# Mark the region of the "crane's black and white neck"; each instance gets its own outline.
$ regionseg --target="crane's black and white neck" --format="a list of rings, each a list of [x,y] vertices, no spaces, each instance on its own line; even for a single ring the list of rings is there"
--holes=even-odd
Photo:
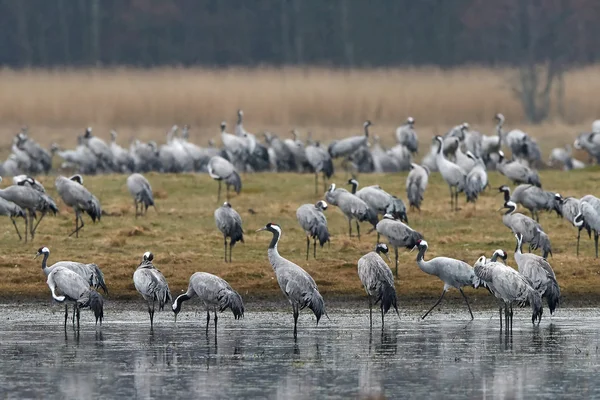
[[[363,125],[364,129],[364,133],[367,138],[369,135],[369,131],[368,129],[372,124],[370,120],[366,120]]]
[[[512,201],[506,201],[503,208],[506,208],[507,210],[505,213],[505,215],[509,215],[514,213],[516,211],[517,207],[517,205]]]
[[[352,178],[348,180],[348,184],[352,186],[352,194],[355,194],[358,188],[359,184],[357,180]]]
[[[42,270],[46,269],[47,267],[47,260],[50,254],[50,250],[46,247],[41,247],[43,248],[39,248],[34,258],[36,258],[41,255],[43,255],[42,264]]]
[[[274,252],[278,254],[277,247],[279,241],[282,234],[282,230],[280,226],[276,224],[272,223],[268,223],[266,226],[256,231],[258,232],[266,230],[270,232],[274,235],[273,236],[268,249],[269,253]]]

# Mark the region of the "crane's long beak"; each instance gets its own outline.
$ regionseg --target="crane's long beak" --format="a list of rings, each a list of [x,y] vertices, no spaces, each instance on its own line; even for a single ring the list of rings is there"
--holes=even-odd
[[[390,261],[391,263],[391,260],[388,254],[386,253],[384,253],[385,256],[389,263]]]
[[[34,256],[34,260],[35,259],[42,254],[39,252],[35,254],[37,255]]]
[[[261,228],[255,231],[258,232],[263,231],[267,229],[268,228],[265,227]]]
[[[416,245],[409,251],[412,252],[416,249],[417,249],[418,246]]]
[[[500,211],[504,209],[504,207],[500,207],[497,211]]]

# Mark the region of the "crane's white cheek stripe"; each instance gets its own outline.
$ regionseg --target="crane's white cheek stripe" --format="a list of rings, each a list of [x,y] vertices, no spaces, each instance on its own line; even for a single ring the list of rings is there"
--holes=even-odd
[[[276,230],[279,234],[280,238],[282,233],[282,232],[280,227],[275,225],[272,225],[272,228]]]

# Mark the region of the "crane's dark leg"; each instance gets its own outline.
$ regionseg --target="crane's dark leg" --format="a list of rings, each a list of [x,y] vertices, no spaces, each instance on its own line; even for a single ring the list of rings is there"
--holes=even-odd
[[[308,234],[306,237],[306,260],[308,260],[309,256],[310,240]]]
[[[442,294],[435,304],[422,316],[422,319],[425,319],[426,316],[441,302],[444,297],[445,294],[447,290],[445,287],[442,293]]]
[[[218,318],[216,308],[214,312],[215,313],[214,320],[214,324],[215,336],[217,333],[217,324]]]
[[[230,239],[229,248],[229,261],[231,264],[232,260],[232,249],[233,245]]]
[[[577,243],[576,252],[577,258],[579,254],[580,235],[581,233],[581,228],[578,228]]]
[[[384,312],[383,303],[381,303],[380,305],[381,315],[382,325],[381,327],[383,331],[384,328]]]
[[[455,195],[454,193],[455,199],[454,201],[455,211],[457,211],[459,210],[458,205],[458,194],[459,196],[458,188],[455,189]]]
[[[313,244],[313,251],[314,259],[316,259],[316,252],[317,246],[316,237],[312,239],[314,240]]]
[[[152,307],[148,301],[148,310],[150,318],[151,325],[151,329],[153,329],[153,325],[154,309],[154,302],[152,302]]]
[[[33,229],[33,236],[36,233],[37,229],[38,226],[44,217],[45,215],[45,213],[42,213],[36,224]]]
[[[368,294],[369,304],[369,313],[370,327],[372,330],[372,324],[373,326],[372,319],[372,306],[373,304],[371,295]]]
[[[78,308],[76,304],[75,306],[76,312],[77,326],[77,330],[81,329],[80,328],[80,311],[79,306]]]
[[[74,234],[76,234],[76,237],[78,237],[78,232],[81,228],[83,225],[80,227],[79,224],[80,215],[79,217],[79,211],[75,211],[75,219],[76,225],[75,223],[75,228],[69,235],[69,237],[73,235]],[[83,219],[82,222],[83,223]]]
[[[221,180],[218,180],[218,195],[217,202],[221,201],[220,200],[221,186],[222,183]]]
[[[596,230],[594,233],[595,251],[596,258],[598,258],[598,250],[599,234]]]
[[[226,263],[227,261],[227,238],[224,234],[224,259]]]
[[[297,337],[297,322],[299,314],[298,306],[297,305],[293,305],[293,309],[294,325],[294,339],[298,338]]]
[[[208,331],[210,319],[210,314],[208,308],[207,311],[207,319],[206,328],[206,332],[208,335]]]
[[[65,312],[64,325],[65,330],[67,326],[68,314],[68,306],[69,305],[65,304]]]
[[[462,289],[463,288],[459,288],[459,290],[463,297],[467,305],[469,312],[471,316],[471,320],[475,319],[474,318],[474,317],[471,310],[468,300]]]
[[[28,219],[27,212],[25,212],[25,226],[26,224],[25,231],[25,243],[27,243],[27,239],[28,225]]]
[[[358,239],[360,242],[360,227],[359,222],[360,221],[356,220],[356,224],[357,232]]]
[[[454,209],[454,205],[453,204],[454,198],[453,187],[451,186],[449,187],[450,191],[451,207],[451,211],[455,210]]]
[[[396,277],[398,277],[398,248],[399,247],[395,246],[395,267]]]
[[[502,331],[503,323],[502,318],[502,314],[503,308],[504,307],[500,306],[499,311],[500,327],[500,331]]]
[[[134,199],[135,213],[135,218],[139,217],[138,216],[138,203],[137,199]]]
[[[19,238],[19,240],[22,240],[22,237],[18,229],[16,222],[12,216],[10,218],[15,228]]]
[[[72,320],[72,324],[74,328],[75,326],[75,318],[77,311],[77,304],[75,304],[77,303],[73,304],[73,309]]]
[[[510,330],[512,333],[513,323],[513,306],[511,302],[510,307],[510,311],[509,315],[510,319]]]
[[[349,228],[349,237],[352,237],[352,232],[351,219],[348,220]]]

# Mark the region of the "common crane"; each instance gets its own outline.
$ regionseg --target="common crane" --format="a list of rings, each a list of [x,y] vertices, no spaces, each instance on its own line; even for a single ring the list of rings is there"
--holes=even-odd
[[[7,216],[11,219],[11,221],[15,228],[15,229],[20,241],[22,238],[16,223],[15,218],[21,217],[25,219],[26,215],[23,209],[14,203],[10,201],[3,199],[5,198],[0,197],[0,215]]]
[[[395,272],[397,278],[398,276],[398,247],[403,247],[411,250],[423,236],[418,232],[414,230],[407,225],[396,219],[391,214],[385,214],[382,220],[377,223],[376,228],[377,232],[387,238],[390,245],[394,246],[395,254]]]
[[[504,157],[504,153],[499,150],[499,161],[497,165],[497,170],[503,175],[516,184],[531,184],[541,188],[542,186],[539,176],[536,171],[534,171],[528,167],[518,162],[514,161],[507,162]]]
[[[530,250],[541,249],[544,258],[547,258],[548,254],[552,254],[551,244],[547,235],[543,230],[540,224],[528,217],[520,213],[516,213],[517,205],[513,202],[509,200],[504,202],[504,205],[497,211],[499,211],[505,208],[507,209],[502,218],[504,225],[510,229],[514,234],[521,233],[523,236],[523,242],[529,244]]]
[[[546,299],[551,314],[553,314],[560,301],[560,289],[556,279],[556,275],[547,260],[535,254],[526,254],[522,253],[522,247],[523,235],[519,233],[515,235],[517,242],[514,257],[518,267],[519,272],[531,281],[531,286],[540,293],[541,297]]]
[[[326,315],[324,301],[313,278],[302,268],[281,256],[278,251],[277,247],[283,231],[279,225],[273,223],[269,223],[264,227],[256,231],[267,231],[271,232],[273,236],[268,249],[268,257],[276,276],[280,288],[292,306],[293,310],[294,324],[294,338],[297,338],[297,323],[299,311],[307,307],[312,310],[316,318],[317,325],[322,315]]]
[[[175,322],[180,311],[183,302],[197,297],[203,304],[207,312],[206,333],[208,333],[210,318],[210,311],[212,310],[214,314],[215,335],[217,332],[217,311],[222,312],[229,308],[232,312],[236,320],[242,318],[244,314],[244,305],[241,296],[223,279],[215,275],[204,272],[196,272],[190,277],[187,291],[176,298],[172,305],[172,309],[174,313]]]
[[[133,280],[136,290],[140,293],[147,304],[152,329],[155,310],[155,303],[158,301],[159,311],[163,310],[166,303],[172,301],[171,294],[166,280],[163,275],[153,264],[154,255],[150,252],[145,252],[142,261],[136,270],[133,275]]]
[[[358,262],[358,274],[369,300],[369,316],[370,326],[372,329],[372,310],[373,304],[380,304],[382,324],[382,330],[384,325],[384,316],[392,306],[398,316],[397,299],[392,271],[381,257],[381,252],[389,260],[387,245],[378,243],[373,251],[368,253],[360,258]]]
[[[231,185],[237,194],[239,194],[242,188],[242,184],[240,176],[232,164],[227,160],[219,156],[213,156],[208,163],[208,171],[209,175],[213,180],[217,180],[219,182],[217,203],[220,201],[221,186],[221,182],[224,181],[226,185],[226,197],[229,201],[229,189]]]
[[[600,227],[600,199],[590,195],[580,198],[579,208],[579,212],[575,219],[575,225],[579,228],[583,228],[584,226],[588,226],[590,230],[594,230],[595,254],[596,258],[598,258],[598,247]]]
[[[580,199],[572,197],[567,197],[560,200],[561,213],[565,219],[578,229],[577,240],[576,253],[577,257],[579,254],[579,250],[581,231],[585,228],[591,237],[591,228],[585,222],[582,217],[580,222],[575,221],[580,211]]]
[[[344,157],[344,166],[346,166],[349,158],[352,154],[361,148],[368,146],[369,127],[373,124],[368,120],[363,123],[364,135],[350,137],[334,141],[328,146],[328,152],[332,158]]]
[[[443,179],[449,185],[451,200],[451,207],[454,211],[458,210],[457,206],[458,194],[464,190],[466,175],[465,171],[457,165],[446,159],[443,153],[443,140],[441,136],[436,136],[436,140],[438,141],[438,150],[436,156],[437,167],[441,174]]]
[[[550,211],[554,211],[561,217],[561,200],[562,198],[559,193],[548,192],[536,186],[527,184],[523,184],[516,187],[512,193],[509,187],[505,185],[501,186],[498,190],[503,193],[505,201],[510,200],[518,204],[520,204],[531,212],[533,220],[539,221],[539,210]]]
[[[415,119],[412,117],[408,117],[405,123],[397,128],[395,132],[396,140],[398,143],[406,147],[413,154],[418,152],[418,140],[416,130],[414,129]]]
[[[521,307],[528,303],[531,307],[532,311],[532,323],[535,324],[536,320],[540,322],[543,313],[542,300],[539,292],[532,288],[528,279],[517,271],[501,263],[486,260],[485,256],[481,256],[476,262],[474,266],[475,275],[489,288],[493,295],[504,303],[506,329],[512,328],[512,316],[513,318],[512,304],[517,302]],[[501,326],[502,328],[502,319],[500,319]],[[500,309],[500,314],[502,313],[502,309]]]
[[[372,209],[361,199],[342,188],[336,188],[336,184],[331,184],[329,190],[326,192],[325,197],[327,203],[337,206],[344,214],[348,220],[349,232],[349,236],[352,237],[352,227],[351,223],[352,219],[356,219],[357,235],[360,241],[360,227],[359,222],[369,221],[374,228],[377,224],[377,216],[376,211]]]
[[[46,265],[50,254],[48,247],[40,247],[38,250],[34,258],[36,258],[43,255],[42,264],[41,263],[42,270],[46,276],[53,270],[56,268],[66,268],[76,273],[86,280],[90,286],[97,290],[102,289],[105,294],[108,294],[108,290],[104,279],[104,275],[97,264],[93,263],[89,264],[70,261],[59,261],[50,266]]]
[[[498,121],[496,127],[496,135],[490,136],[482,136],[482,156],[487,165],[489,165],[491,159],[491,155],[497,153],[501,150],[502,142],[502,137],[503,133],[502,129],[505,119],[504,115],[497,113],[494,118],[494,119]]]
[[[440,303],[449,289],[453,287],[459,290],[466,303],[472,320],[474,318],[468,300],[462,288],[469,286],[475,288],[481,287],[481,282],[470,265],[463,261],[446,257],[437,257],[427,261],[424,260],[424,255],[428,248],[428,244],[425,240],[419,239],[413,249],[418,248],[418,254],[416,260],[420,269],[427,274],[436,276],[445,283],[442,294],[435,304],[422,316],[422,320]]]
[[[226,123],[222,122],[220,126],[221,128],[221,139],[228,157],[236,167],[242,170],[245,170],[248,157],[248,142],[243,138],[226,132]]]
[[[298,222],[306,234],[307,249],[306,254],[306,258],[308,261],[310,244],[310,238],[313,238],[313,255],[316,260],[317,238],[321,247],[326,243],[330,241],[330,236],[328,231],[326,215],[322,212],[328,208],[327,202],[321,200],[314,204],[306,204],[302,205],[297,209],[296,214]]]
[[[96,320],[96,325],[99,321],[101,325],[104,316],[103,309],[103,299],[101,295],[90,287],[88,281],[73,271],[64,267],[56,267],[47,275],[47,284],[51,291],[53,297],[57,302],[62,303],[66,301],[74,304],[77,323],[77,329],[79,329],[80,323],[80,308],[90,308],[94,313]],[[68,316],[68,309],[65,305],[65,313],[64,326],[66,327]]]
[[[397,215],[397,218],[403,222],[408,223],[408,219],[406,213],[406,208],[402,200],[389,194],[378,185],[368,186],[358,190],[359,182],[353,178],[347,182],[353,187],[351,193],[362,200],[373,210],[379,215],[384,215],[388,213],[392,214],[394,211]]]
[[[488,177],[485,165],[481,159],[476,159],[473,155],[469,153],[469,157],[475,161],[475,164],[472,168],[467,175],[464,189],[466,196],[467,202],[475,203],[477,200],[479,195],[488,185]]]
[[[84,212],[88,214],[94,223],[101,220],[102,212],[101,206],[99,200],[87,189],[83,185],[83,178],[79,175],[75,175],[69,178],[62,176],[57,177],[55,181],[55,185],[58,193],[64,203],[75,211],[75,229],[68,235],[71,236],[74,234],[78,237],[78,232],[83,228],[84,224],[82,214]]]
[[[233,209],[230,203],[226,202],[214,212],[214,217],[216,225],[223,235],[224,239],[224,258],[227,263],[227,238],[230,238],[229,249],[229,262],[232,262],[231,255],[233,246],[239,241],[244,242],[242,224],[242,220],[237,211]]]
[[[406,184],[406,191],[409,204],[411,209],[415,208],[420,211],[421,204],[424,198],[424,193],[427,187],[430,171],[428,167],[424,165],[420,165],[413,163],[411,165],[411,169],[407,177]]]
[[[495,262],[500,262],[504,264],[506,264],[506,261],[508,257],[507,253],[503,250],[502,249],[498,249],[496,250],[495,250],[490,259],[490,261]],[[500,261],[497,260],[500,259]]]
[[[151,186],[147,179],[142,175],[138,173],[133,173],[127,179],[127,186],[130,193],[134,200],[135,212],[135,217],[141,216],[145,215],[149,206],[152,206],[156,209],[154,202],[153,194]],[[138,214],[138,205],[140,209]]]
[[[18,176],[13,176],[12,180],[14,185],[27,186],[28,186],[42,193],[46,193],[45,187],[40,182],[36,180],[32,177],[28,175],[16,175]]]
[[[321,146],[319,142],[307,145],[305,148],[305,152],[307,161],[311,166],[315,174],[315,195],[318,191],[318,177],[322,172],[323,178],[323,190],[326,191],[326,181],[331,178],[334,172],[334,167],[331,156],[325,148]]]

